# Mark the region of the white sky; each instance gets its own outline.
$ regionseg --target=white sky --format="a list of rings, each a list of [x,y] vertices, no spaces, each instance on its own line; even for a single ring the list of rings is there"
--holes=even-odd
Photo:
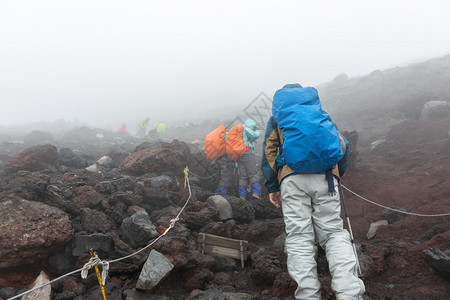
[[[128,128],[134,130],[138,121],[148,116],[153,122],[202,116],[208,118],[203,112],[219,111],[228,106],[244,107],[262,91],[270,96],[285,83],[299,82],[311,86],[330,81],[338,74],[345,73],[351,77],[368,74],[372,71],[450,54],[450,0],[388,0],[367,1],[359,0],[319,1],[215,1],[211,0],[157,1],[14,1],[0,0],[0,126],[44,120],[53,121],[58,119],[77,120],[101,126],[119,127],[122,122],[128,122]]]

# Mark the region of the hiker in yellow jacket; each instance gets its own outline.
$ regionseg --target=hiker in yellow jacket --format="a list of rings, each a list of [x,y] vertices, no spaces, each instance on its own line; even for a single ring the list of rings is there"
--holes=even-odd
[[[148,117],[147,117],[139,123],[137,135],[138,138],[142,138],[146,137],[147,133],[147,129],[150,118]]]

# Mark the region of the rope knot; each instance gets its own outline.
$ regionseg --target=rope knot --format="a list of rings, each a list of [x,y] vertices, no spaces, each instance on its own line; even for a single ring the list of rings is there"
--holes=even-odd
[[[177,217],[175,218],[170,220],[170,227],[173,228],[175,224],[179,219],[179,217]]]
[[[106,261],[102,261],[98,256],[94,256],[90,258],[90,259],[83,267],[81,271],[81,277],[82,279],[86,279],[88,274],[89,269],[93,268],[95,266],[101,266],[102,268],[102,272],[101,276],[102,284],[105,285],[105,283],[108,273],[109,267],[109,263]]]

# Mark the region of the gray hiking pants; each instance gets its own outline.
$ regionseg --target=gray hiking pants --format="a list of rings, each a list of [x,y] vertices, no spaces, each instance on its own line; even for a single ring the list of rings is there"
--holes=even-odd
[[[287,262],[289,274],[299,284],[295,294],[296,299],[320,299],[320,283],[318,279],[314,248],[316,235],[320,246],[325,250],[330,272],[332,276],[331,288],[335,295],[337,300],[344,299],[361,299],[365,289],[364,283],[357,276],[356,256],[353,251],[348,231],[343,228],[343,222],[340,216],[340,201],[338,192],[335,196],[328,196],[328,186],[324,174],[296,174],[284,178],[281,185],[282,208],[287,236],[285,244],[288,257]],[[334,178],[336,191],[337,182]]]
[[[220,177],[218,187],[218,189],[225,188],[227,191],[226,195],[230,190],[232,185],[234,162],[226,155],[223,155],[216,160],[217,165],[218,164],[220,172]]]
[[[250,152],[245,152],[243,156],[240,157],[238,161],[239,179],[239,187],[247,189],[249,185],[253,186],[254,184],[259,182],[259,176],[260,178],[258,164],[256,156]]]

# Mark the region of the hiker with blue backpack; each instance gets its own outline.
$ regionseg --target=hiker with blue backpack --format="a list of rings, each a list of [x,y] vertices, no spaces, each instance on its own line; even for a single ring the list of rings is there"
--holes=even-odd
[[[331,288],[337,299],[361,299],[365,291],[364,283],[357,275],[357,258],[351,243],[350,233],[343,227],[343,221],[341,217],[340,198],[337,189],[338,181],[346,170],[348,151],[348,143],[338,130],[327,113],[322,110],[317,90],[312,87],[303,87],[299,84],[288,84],[274,94],[272,106],[272,115],[268,121],[265,133],[261,166],[270,202],[279,209],[281,204],[287,237],[285,243],[289,275],[299,284],[295,293],[295,299],[321,299],[321,288],[317,273],[317,263],[315,259],[315,238],[325,251],[332,279]]]

